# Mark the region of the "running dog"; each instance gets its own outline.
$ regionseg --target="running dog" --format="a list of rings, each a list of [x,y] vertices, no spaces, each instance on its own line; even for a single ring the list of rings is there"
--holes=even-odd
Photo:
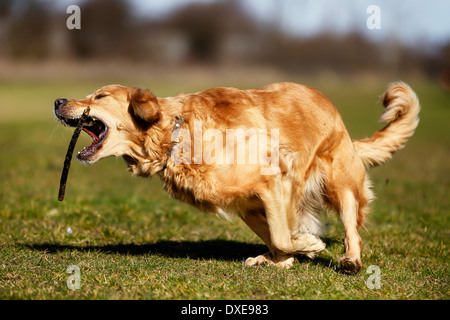
[[[361,240],[357,229],[363,225],[373,194],[366,170],[389,161],[395,152],[401,149],[417,128],[420,106],[417,96],[407,84],[399,82],[390,85],[381,100],[385,108],[380,120],[388,124],[368,139],[352,140],[339,113],[328,98],[313,88],[293,83],[275,83],[259,89],[213,88],[197,93],[158,98],[148,90],[117,85],[109,85],[99,89],[83,100],[57,99],[54,103],[54,114],[63,125],[75,127],[85,108],[90,107],[90,122],[82,129],[93,138],[93,143],[78,153],[77,158],[82,163],[91,164],[110,156],[123,157],[130,171],[137,176],[159,176],[169,194],[174,198],[188,203],[202,210],[228,217],[238,216],[262,239],[269,249],[268,253],[246,259],[245,266],[272,264],[281,267],[292,267],[295,254],[303,254],[312,258],[326,247],[321,238],[323,221],[321,212],[326,208],[338,213],[345,228],[345,255],[339,260],[342,272],[357,273],[361,268]],[[241,132],[230,139],[226,136],[229,132]]]

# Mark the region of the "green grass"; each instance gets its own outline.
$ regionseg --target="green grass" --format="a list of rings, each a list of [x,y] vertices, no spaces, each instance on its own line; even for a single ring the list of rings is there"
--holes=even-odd
[[[377,197],[366,225],[368,231],[361,229],[364,268],[358,275],[348,276],[337,272],[338,259],[343,255],[343,229],[337,217],[329,216],[329,231],[326,237],[327,250],[314,260],[299,257],[292,269],[282,270],[271,267],[243,268],[244,258],[267,252],[262,243],[239,219],[232,223],[204,213],[169,198],[158,179],[144,179],[129,176],[122,159],[110,158],[88,168],[73,161],[64,202],[57,201],[60,174],[67,146],[73,131],[58,125],[52,116],[52,101],[58,97],[82,97],[103,83],[35,83],[3,83],[0,88],[0,299],[449,299],[448,241],[449,237],[450,143],[448,124],[450,117],[450,94],[432,83],[412,83],[422,102],[421,124],[406,148],[397,154],[391,162],[370,172]],[[356,138],[368,136],[381,125],[376,122],[382,111],[375,95],[383,93],[386,84],[328,85],[324,83],[312,84],[328,95],[340,110],[352,136]],[[65,284],[69,276],[66,271],[71,264],[80,267],[81,290],[69,290]],[[369,289],[366,284],[369,265],[380,266],[381,289]],[[178,93],[178,86],[167,84],[153,89],[160,96]],[[212,85],[184,87],[180,91],[198,90]],[[88,144],[89,138],[83,134],[76,148]]]

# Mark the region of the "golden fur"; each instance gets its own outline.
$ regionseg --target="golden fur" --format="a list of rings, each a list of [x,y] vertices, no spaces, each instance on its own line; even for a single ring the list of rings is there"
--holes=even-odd
[[[268,263],[286,267],[292,266],[294,254],[304,254],[312,257],[326,247],[320,238],[322,222],[321,211],[326,207],[339,214],[345,228],[345,255],[341,260],[342,271],[356,273],[361,267],[361,241],[358,231],[368,211],[372,195],[366,169],[389,160],[394,152],[403,147],[418,125],[419,102],[414,92],[404,82],[390,84],[382,99],[385,110],[380,120],[390,123],[370,138],[352,141],[337,110],[325,96],[316,90],[302,85],[290,83],[277,83],[258,89],[214,88],[201,92],[165,98],[157,98],[147,90],[116,85],[105,86],[83,100],[68,100],[59,104],[55,109],[56,117],[79,118],[86,106],[91,108],[90,115],[102,121],[108,128],[108,134],[97,153],[80,160],[89,164],[109,156],[122,156],[133,174],[141,176],[158,175],[171,196],[203,210],[226,216],[239,216],[265,243],[270,251],[264,255],[247,259],[246,266]],[[213,128],[223,133],[228,129],[248,128],[279,129],[279,172],[271,175],[261,175],[261,167],[268,166],[267,162],[242,164],[200,163],[193,153],[189,154],[189,139],[173,139],[176,128],[186,129],[194,140],[195,123],[200,123],[204,130]],[[172,151],[182,146],[189,163],[175,162]],[[209,146],[203,140],[202,153]]]

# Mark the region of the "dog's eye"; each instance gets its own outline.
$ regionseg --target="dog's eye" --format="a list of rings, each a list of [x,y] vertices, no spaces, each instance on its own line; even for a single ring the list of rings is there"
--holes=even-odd
[[[97,94],[95,97],[95,99],[100,99],[106,96],[105,94]]]

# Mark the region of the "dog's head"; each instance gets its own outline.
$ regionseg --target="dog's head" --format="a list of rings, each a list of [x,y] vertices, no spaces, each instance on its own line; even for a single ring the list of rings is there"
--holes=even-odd
[[[91,145],[83,149],[77,156],[78,160],[86,164],[92,164],[103,158],[111,156],[123,156],[129,153],[131,141],[139,140],[145,131],[153,124],[159,120],[160,110],[157,98],[150,91],[137,88],[126,87],[118,85],[108,85],[97,90],[82,100],[68,99],[63,98],[55,100],[54,114],[59,121],[66,126],[76,127],[86,107],[90,107],[89,119],[83,126],[83,130],[92,137],[93,141]]]

